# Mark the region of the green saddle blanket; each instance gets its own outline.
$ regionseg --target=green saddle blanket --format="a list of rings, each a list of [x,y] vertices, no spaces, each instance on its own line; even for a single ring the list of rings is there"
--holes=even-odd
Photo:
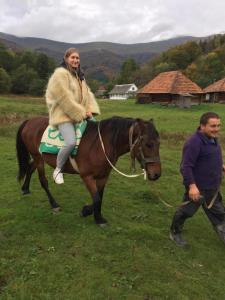
[[[59,151],[64,145],[64,140],[61,135],[58,129],[49,125],[44,132],[41,141],[39,149],[40,153],[46,153],[57,154]],[[71,154],[76,155],[83,133],[84,133],[87,126],[87,122],[85,119],[84,121],[80,123],[74,124],[75,133],[76,137],[76,143],[74,149]]]

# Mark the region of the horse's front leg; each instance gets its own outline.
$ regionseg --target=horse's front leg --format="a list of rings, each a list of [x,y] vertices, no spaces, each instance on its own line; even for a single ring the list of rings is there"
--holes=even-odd
[[[81,215],[85,217],[94,213],[94,217],[96,224],[100,224],[99,225],[107,223],[107,220],[103,217],[101,213],[102,199],[105,183],[105,181],[100,180],[96,181],[92,176],[88,176],[88,177],[83,178],[83,180],[92,197],[93,203],[92,205],[85,205],[82,210]],[[101,183],[104,182],[104,185]]]

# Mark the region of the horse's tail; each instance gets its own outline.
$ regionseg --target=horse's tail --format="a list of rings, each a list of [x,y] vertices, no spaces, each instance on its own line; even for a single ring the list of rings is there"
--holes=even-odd
[[[23,140],[21,135],[24,128],[28,120],[25,120],[20,126],[17,133],[16,140],[17,159],[18,163],[19,171],[18,170],[17,180],[20,181],[24,178],[29,167],[30,156],[25,144]]]

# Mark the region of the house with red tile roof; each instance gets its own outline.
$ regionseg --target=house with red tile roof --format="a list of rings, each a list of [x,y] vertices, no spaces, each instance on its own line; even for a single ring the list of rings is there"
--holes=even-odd
[[[224,78],[220,80],[215,82],[204,89],[203,88],[203,92],[205,93],[205,101],[210,102],[225,102],[225,78]]]
[[[198,85],[185,76],[182,72],[178,71],[170,71],[161,73],[152,80],[137,92],[137,103],[162,103],[179,105],[180,102],[185,102],[188,98],[188,102],[194,103],[201,103],[203,91]]]

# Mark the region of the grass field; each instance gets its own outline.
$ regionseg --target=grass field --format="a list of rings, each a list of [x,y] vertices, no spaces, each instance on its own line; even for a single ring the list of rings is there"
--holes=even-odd
[[[156,105],[138,105],[131,101],[99,101],[102,112],[101,119],[117,115],[148,119],[153,117],[161,136],[162,177],[156,182],[145,182],[142,178],[128,179],[112,172],[105,192],[103,204],[103,213],[109,222],[109,226],[102,228],[95,225],[92,217],[84,219],[79,217],[79,212],[82,206],[89,201],[89,195],[78,176],[65,175],[65,184],[57,187],[51,180],[52,169],[46,167],[51,191],[63,209],[57,216],[51,213],[46,195],[40,186],[36,172],[33,176],[31,183],[31,195],[21,196],[20,187],[16,180],[17,170],[15,147],[15,137],[18,126],[25,118],[46,114],[45,101],[38,99],[0,97],[0,106],[1,191],[0,198],[0,300],[29,300],[33,299],[48,300],[56,299],[75,300],[131,300],[176,299],[180,300],[193,299],[225,299],[225,245],[218,239],[202,210],[186,223],[184,234],[190,245],[187,249],[177,248],[168,238],[169,227],[174,213],[182,198],[183,189],[179,168],[182,146],[185,138],[196,129],[200,115],[206,111],[215,111],[221,115],[222,123],[225,123],[225,106],[217,104],[196,106],[187,111],[172,107],[167,108]],[[127,154],[119,160],[117,167],[125,172],[129,172],[129,158]],[[221,134],[223,149],[225,146],[225,125]],[[172,207],[164,206],[163,201],[169,203]],[[223,182],[222,192],[225,190]]]

